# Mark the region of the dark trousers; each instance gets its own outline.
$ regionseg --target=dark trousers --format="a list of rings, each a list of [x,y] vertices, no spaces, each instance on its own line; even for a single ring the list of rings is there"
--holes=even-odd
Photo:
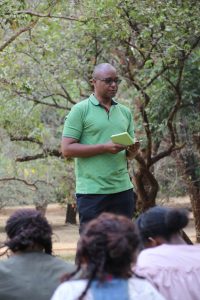
[[[136,196],[133,189],[129,189],[129,190],[112,194],[106,195],[108,194],[76,194],[77,206],[79,214],[80,228],[81,233],[84,224],[95,218],[103,212],[108,212],[123,215],[127,217],[132,219],[135,211],[135,202]]]

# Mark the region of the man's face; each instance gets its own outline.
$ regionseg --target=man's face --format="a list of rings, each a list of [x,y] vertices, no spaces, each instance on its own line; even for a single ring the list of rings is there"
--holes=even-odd
[[[117,76],[116,70],[113,68],[107,68],[107,69],[99,71],[98,73],[93,80],[94,88],[96,94],[101,97],[106,99],[110,99],[114,97],[116,95],[118,88],[119,79]]]

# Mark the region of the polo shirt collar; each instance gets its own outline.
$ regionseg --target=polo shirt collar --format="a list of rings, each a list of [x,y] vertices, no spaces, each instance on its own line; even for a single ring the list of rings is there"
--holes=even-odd
[[[92,103],[93,104],[97,106],[100,105],[99,101],[97,99],[94,95],[95,94],[91,94],[89,98],[89,99]],[[117,102],[116,102],[113,98],[111,101],[111,105],[116,105],[119,103]]]

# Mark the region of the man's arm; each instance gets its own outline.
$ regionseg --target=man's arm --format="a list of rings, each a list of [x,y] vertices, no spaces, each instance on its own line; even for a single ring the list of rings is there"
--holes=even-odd
[[[97,155],[106,153],[110,153],[115,154],[121,151],[126,149],[126,147],[122,145],[116,144],[110,142],[102,144],[89,145],[85,144],[80,144],[78,140],[73,138],[64,137],[62,138],[61,147],[62,153],[64,157],[91,157]]]

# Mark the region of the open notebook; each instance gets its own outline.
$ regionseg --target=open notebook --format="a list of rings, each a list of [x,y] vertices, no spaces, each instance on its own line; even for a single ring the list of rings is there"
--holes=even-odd
[[[113,143],[115,143],[127,146],[134,144],[134,140],[133,139],[129,134],[128,132],[122,132],[122,133],[114,135],[111,136],[111,139]]]

